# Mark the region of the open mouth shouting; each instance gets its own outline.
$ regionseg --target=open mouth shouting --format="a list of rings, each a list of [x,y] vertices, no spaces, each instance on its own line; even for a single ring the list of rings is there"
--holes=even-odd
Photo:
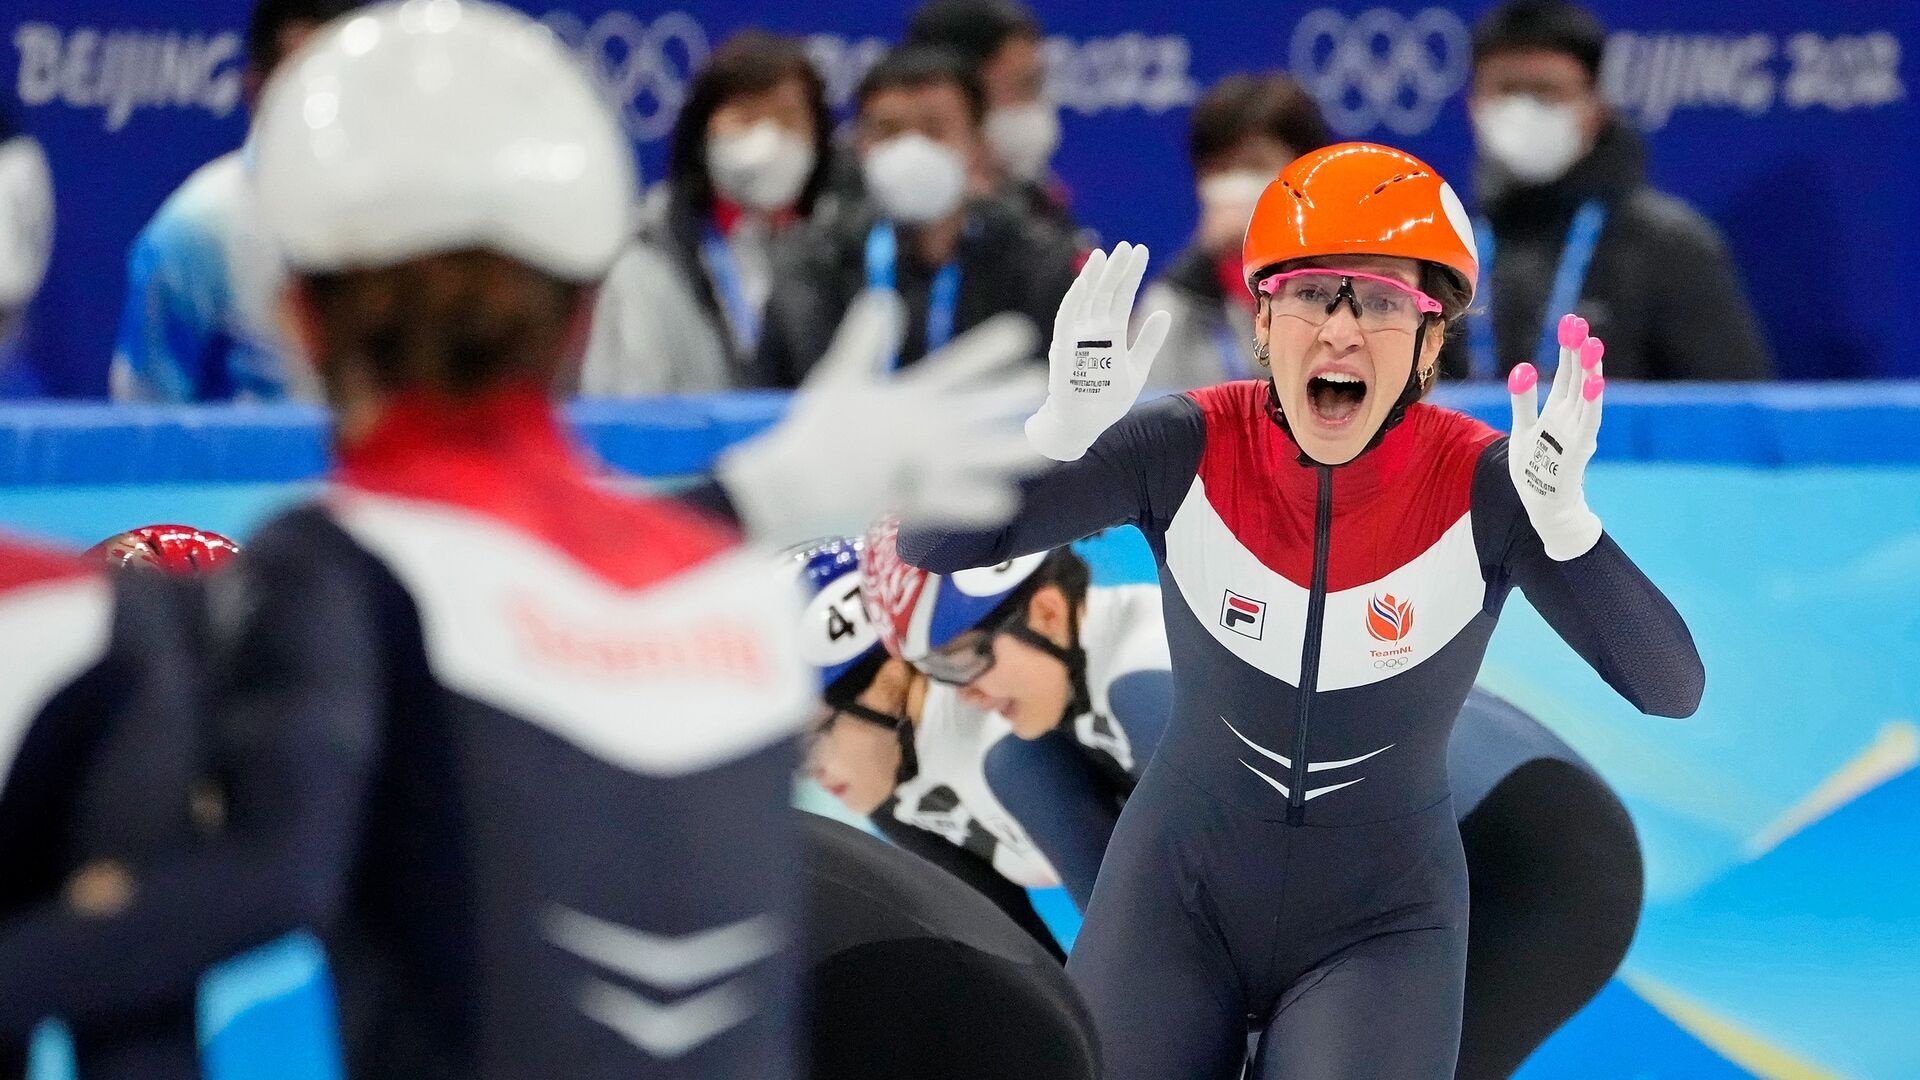
[[[1369,382],[1365,376],[1349,368],[1327,365],[1314,370],[1306,380],[1305,395],[1312,417],[1318,425],[1330,432],[1342,431],[1351,426],[1363,413],[1363,407],[1370,391]]]

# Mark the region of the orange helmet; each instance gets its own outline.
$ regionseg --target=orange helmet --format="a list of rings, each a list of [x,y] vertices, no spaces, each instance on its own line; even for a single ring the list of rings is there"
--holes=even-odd
[[[1251,290],[1264,270],[1293,259],[1358,254],[1401,257],[1435,263],[1458,274],[1470,294],[1477,280],[1478,258],[1471,224],[1461,200],[1436,171],[1408,153],[1381,145],[1355,142],[1325,147],[1296,159],[1266,188],[1257,203],[1243,243],[1243,276]]]

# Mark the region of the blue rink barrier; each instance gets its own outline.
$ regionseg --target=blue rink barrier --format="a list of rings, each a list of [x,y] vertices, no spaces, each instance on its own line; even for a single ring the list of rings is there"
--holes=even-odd
[[[299,404],[195,406],[36,403],[0,407],[0,486],[278,482],[316,477],[327,467],[325,411]],[[1760,466],[1920,464],[1920,382],[1740,386],[1623,384],[1609,389],[1599,457],[1611,461],[1651,461]],[[764,430],[784,412],[786,395],[774,392],[744,392],[717,396],[572,403],[568,412],[585,442],[611,467],[643,477],[679,476],[700,471],[726,446]],[[1434,398],[1504,429],[1511,419],[1508,397],[1500,386],[1444,387]]]
[[[1622,387],[1610,390],[1600,450],[1589,476],[1590,499],[1611,532],[1684,614],[1706,661],[1709,685],[1699,715],[1684,722],[1637,715],[1607,688],[1516,594],[1492,642],[1480,682],[1527,709],[1587,756],[1620,792],[1640,831],[1649,874],[1646,915],[1620,978],[1526,1065],[1521,1080],[1910,1079],[1920,1075],[1920,1042],[1910,1034],[1920,988],[1920,862],[1909,855],[1920,820],[1920,683],[1911,672],[1920,648],[1920,385],[1861,384],[1817,387]],[[84,544],[129,526],[172,517],[243,536],[264,516],[308,491],[324,466],[322,416],[312,409],[119,410],[107,407],[35,406],[0,410],[0,525]],[[339,1072],[321,966],[311,940],[225,963],[204,984],[200,1014],[214,1080],[329,1080]],[[763,394],[687,401],[577,405],[572,413],[587,442],[617,470],[665,479],[697,472],[724,446],[777,418],[782,398]],[[1102,583],[1151,580],[1153,563],[1137,533],[1118,529],[1081,546]],[[1498,387],[1452,391],[1445,398],[1504,429],[1508,400]],[[1045,896],[1050,923],[1071,936],[1076,918]]]

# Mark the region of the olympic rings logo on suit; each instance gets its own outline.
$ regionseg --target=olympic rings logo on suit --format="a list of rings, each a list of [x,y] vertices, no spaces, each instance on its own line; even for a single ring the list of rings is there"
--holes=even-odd
[[[580,56],[588,71],[611,105],[618,110],[625,128],[636,141],[649,142],[666,137],[685,102],[692,76],[704,65],[711,51],[708,35],[697,20],[683,11],[666,12],[649,21],[622,10],[609,11],[587,24],[571,12],[560,10],[548,12],[541,20]]]
[[[1403,668],[1413,663],[1410,657],[1394,657],[1383,659],[1377,659],[1373,661],[1373,665],[1376,670],[1395,670]]]
[[[1320,101],[1333,127],[1345,135],[1360,135],[1381,124],[1400,135],[1415,135],[1429,130],[1445,103],[1465,86],[1470,68],[1471,38],[1464,21],[1448,9],[1433,6],[1410,17],[1388,8],[1372,8],[1350,18],[1334,8],[1319,8],[1305,14],[1296,25],[1290,43],[1290,70]]]

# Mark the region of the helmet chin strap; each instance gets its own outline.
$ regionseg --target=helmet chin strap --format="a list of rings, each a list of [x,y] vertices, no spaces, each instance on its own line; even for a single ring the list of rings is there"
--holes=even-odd
[[[915,725],[906,721],[903,716],[895,729],[901,755],[899,766],[896,771],[895,782],[896,787],[912,780],[917,776],[919,770],[915,740]]]
[[[1415,332],[1413,358],[1406,384],[1379,428],[1361,450],[1345,464],[1351,464],[1380,444],[1388,433],[1403,421],[1410,406],[1419,399],[1421,382],[1419,368],[1420,358],[1423,352],[1424,337],[1429,321],[1423,318]],[[1269,392],[1266,407],[1270,419],[1301,448],[1296,462],[1302,466],[1335,468],[1339,465],[1327,465],[1312,458],[1294,433],[1279,403],[1278,391],[1269,367]]]
[[[1003,632],[1017,640],[1060,661],[1066,668],[1070,686],[1070,696],[1055,727],[1091,709],[1091,696],[1086,673],[1087,660],[1085,651],[1078,639],[1079,614],[1076,608],[1069,611],[1069,646],[1063,647],[1030,628],[1023,619]]]
[[[893,714],[868,707],[855,700],[828,703],[838,713],[842,713],[895,734],[901,751],[901,761],[895,776],[895,786],[911,781],[918,773],[917,753],[915,747],[915,726],[907,716]]]

